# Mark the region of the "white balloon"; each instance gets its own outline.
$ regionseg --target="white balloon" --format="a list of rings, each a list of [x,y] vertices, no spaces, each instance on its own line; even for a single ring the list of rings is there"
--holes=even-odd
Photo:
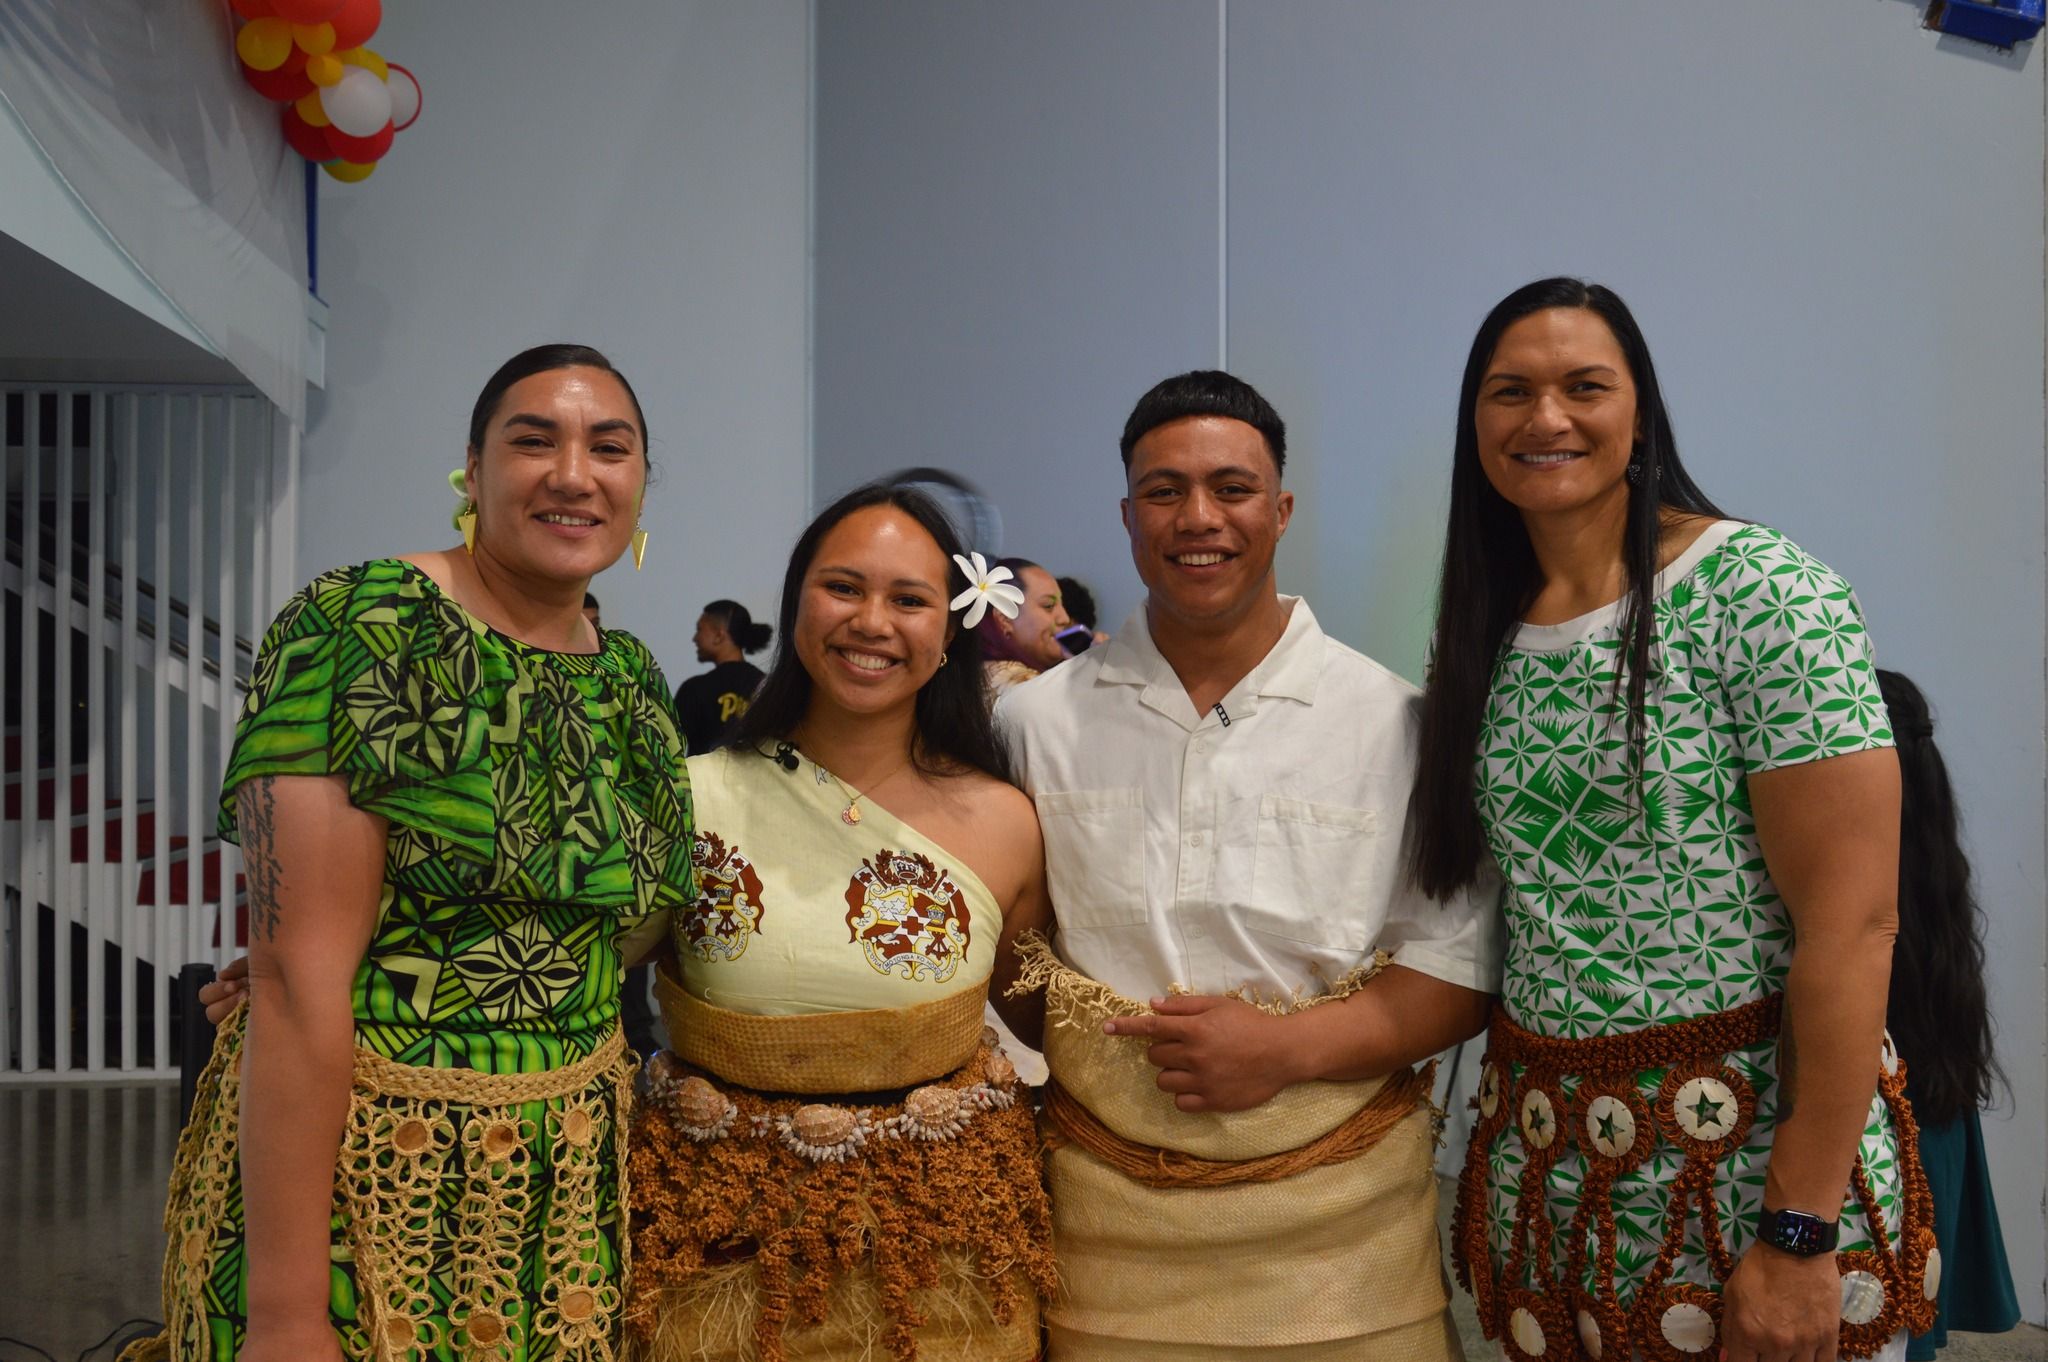
[[[320,90],[321,108],[333,126],[348,136],[367,137],[377,134],[392,118],[392,98],[386,86],[372,71],[350,65],[338,83]]]
[[[415,79],[408,72],[394,67],[388,85],[392,106],[391,121],[399,127],[404,127],[418,116],[422,100],[422,93]]]

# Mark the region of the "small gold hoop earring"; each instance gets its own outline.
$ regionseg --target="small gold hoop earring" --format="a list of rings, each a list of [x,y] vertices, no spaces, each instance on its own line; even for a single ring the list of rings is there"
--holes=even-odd
[[[942,668],[947,665],[948,659],[949,661],[948,654],[944,651],[942,651],[941,658],[939,665]]]

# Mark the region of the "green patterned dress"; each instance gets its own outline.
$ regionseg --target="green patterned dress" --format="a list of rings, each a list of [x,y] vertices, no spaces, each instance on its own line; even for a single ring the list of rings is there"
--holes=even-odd
[[[1625,715],[1613,697],[1622,623],[1616,606],[1555,626],[1521,626],[1496,669],[1478,751],[1478,801],[1487,839],[1504,876],[1507,947],[1502,1006],[1527,1032],[1573,1040],[1636,1031],[1736,1009],[1782,990],[1794,946],[1791,920],[1765,865],[1750,807],[1748,778],[1758,772],[1893,744],[1860,608],[1846,582],[1771,528],[1720,521],[1659,577],[1641,798],[1629,789]],[[1560,1103],[1525,1094],[1522,1067],[1496,1072],[1482,1073],[1482,1132],[1497,1108],[1507,1108],[1486,1152],[1485,1235],[1496,1274],[1514,1247],[1515,1209],[1532,1136],[1550,1145],[1547,1121],[1563,1126],[1542,1189],[1560,1265],[1579,1201],[1598,1124],[1581,1133],[1588,1099],[1565,1079]],[[1612,1183],[1614,1303],[1626,1313],[1667,1243],[1669,1192],[1686,1159],[1677,1143],[1642,1130],[1636,1158]],[[1726,1053],[1724,1063],[1754,1091],[1754,1122],[1721,1161],[1711,1191],[1727,1247],[1737,1258],[1753,1239],[1778,1106],[1776,1043],[1769,1041]],[[1898,1227],[1901,1198],[1896,1138],[1883,1103],[1875,1100],[1859,1152],[1889,1226]],[[1670,1281],[1719,1290],[1696,1211],[1685,1227]],[[1870,1225],[1853,1202],[1844,1207],[1842,1250],[1870,1249]],[[1661,1069],[1642,1073],[1638,1113],[1656,1109]],[[1737,1126],[1735,1107],[1724,1103],[1703,1128],[1710,1134]],[[1596,1293],[1591,1252],[1581,1281],[1562,1285],[1584,1301]],[[1652,1318],[1636,1345],[1659,1357],[1668,1352]],[[1591,1304],[1576,1322],[1582,1336],[1597,1328]],[[1609,1102],[1591,1117],[1631,1119]],[[1530,1279],[1498,1284],[1508,1292],[1545,1285]],[[1688,1097],[1724,1097],[1727,1089],[1709,1085]],[[1512,1357],[1540,1352],[1506,1339]],[[1699,1130],[1700,1110],[1675,1114]]]
[[[616,1038],[625,937],[692,895],[689,787],[666,684],[644,645],[612,630],[594,655],[547,652],[495,632],[453,603],[417,566],[381,559],[322,575],[286,604],[263,640],[224,784],[220,832],[235,837],[237,786],[254,776],[335,774],[346,778],[352,802],[389,820],[385,880],[373,938],[354,978],[356,1093],[337,1171],[330,1315],[350,1357],[610,1357],[623,1264],[620,1107],[632,1065]],[[209,1081],[210,1120],[197,1108],[172,1194],[170,1267],[184,1266],[170,1333],[180,1356],[234,1357],[245,1333],[245,1285],[239,1180],[206,1135],[234,1128],[237,1026],[227,1026]]]

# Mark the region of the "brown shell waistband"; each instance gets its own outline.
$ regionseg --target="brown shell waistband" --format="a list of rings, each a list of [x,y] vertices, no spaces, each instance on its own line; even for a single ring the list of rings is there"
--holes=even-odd
[[[909,1088],[954,1072],[973,1057],[981,1041],[986,987],[966,990],[911,1007],[772,1016],[746,1014],[715,1006],[688,993],[665,960],[655,972],[655,994],[674,1053],[689,1064],[740,1087],[773,1092],[846,1094]]]
[[[1216,1187],[1253,1182],[1269,1182],[1364,1156],[1417,1107],[1428,1102],[1437,1068],[1433,1060],[1421,1070],[1405,1069],[1388,1076],[1376,1094],[1342,1125],[1299,1147],[1271,1155],[1240,1160],[1210,1159],[1129,1140],[1113,1131],[1054,1080],[1043,1088],[1049,1147],[1072,1143],[1124,1176],[1153,1188]]]
[[[1716,1057],[1772,1039],[1779,1033],[1784,995],[1775,993],[1727,1011],[1627,1032],[1577,1039],[1539,1035],[1516,1024],[1502,1007],[1496,1006],[1487,1037],[1487,1052],[1496,1063],[1536,1065],[1561,1074],[1587,1074],[1611,1071],[1639,1072],[1675,1065],[1705,1056]]]
[[[942,1142],[960,1137],[985,1113],[1007,1111],[1018,1101],[1018,1077],[1014,1066],[999,1048],[984,1044],[963,1068],[939,1080],[913,1088],[899,1100],[877,1105],[854,1098],[838,1102],[766,1097],[741,1087],[724,1087],[663,1051],[650,1061],[651,1101],[664,1105],[676,1132],[698,1145],[720,1140],[759,1141],[780,1145],[814,1163],[842,1161],[884,1151],[895,1140]]]

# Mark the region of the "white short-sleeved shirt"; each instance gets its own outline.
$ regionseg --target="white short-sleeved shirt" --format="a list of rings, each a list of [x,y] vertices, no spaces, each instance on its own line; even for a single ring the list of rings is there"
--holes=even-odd
[[[1266,657],[1209,712],[1197,714],[1180,680],[1155,646],[1141,608],[1112,640],[1005,694],[997,708],[1042,821],[1058,951],[1076,969],[1128,996],[1144,999],[1178,985],[1206,995],[1244,988],[1269,1001],[1314,996],[1384,948],[1403,966],[1471,989],[1498,991],[1501,950],[1494,880],[1440,904],[1410,885],[1403,864],[1404,831],[1416,759],[1420,694],[1414,686],[1322,632],[1306,602],[1282,596],[1291,613],[1285,632]]]

